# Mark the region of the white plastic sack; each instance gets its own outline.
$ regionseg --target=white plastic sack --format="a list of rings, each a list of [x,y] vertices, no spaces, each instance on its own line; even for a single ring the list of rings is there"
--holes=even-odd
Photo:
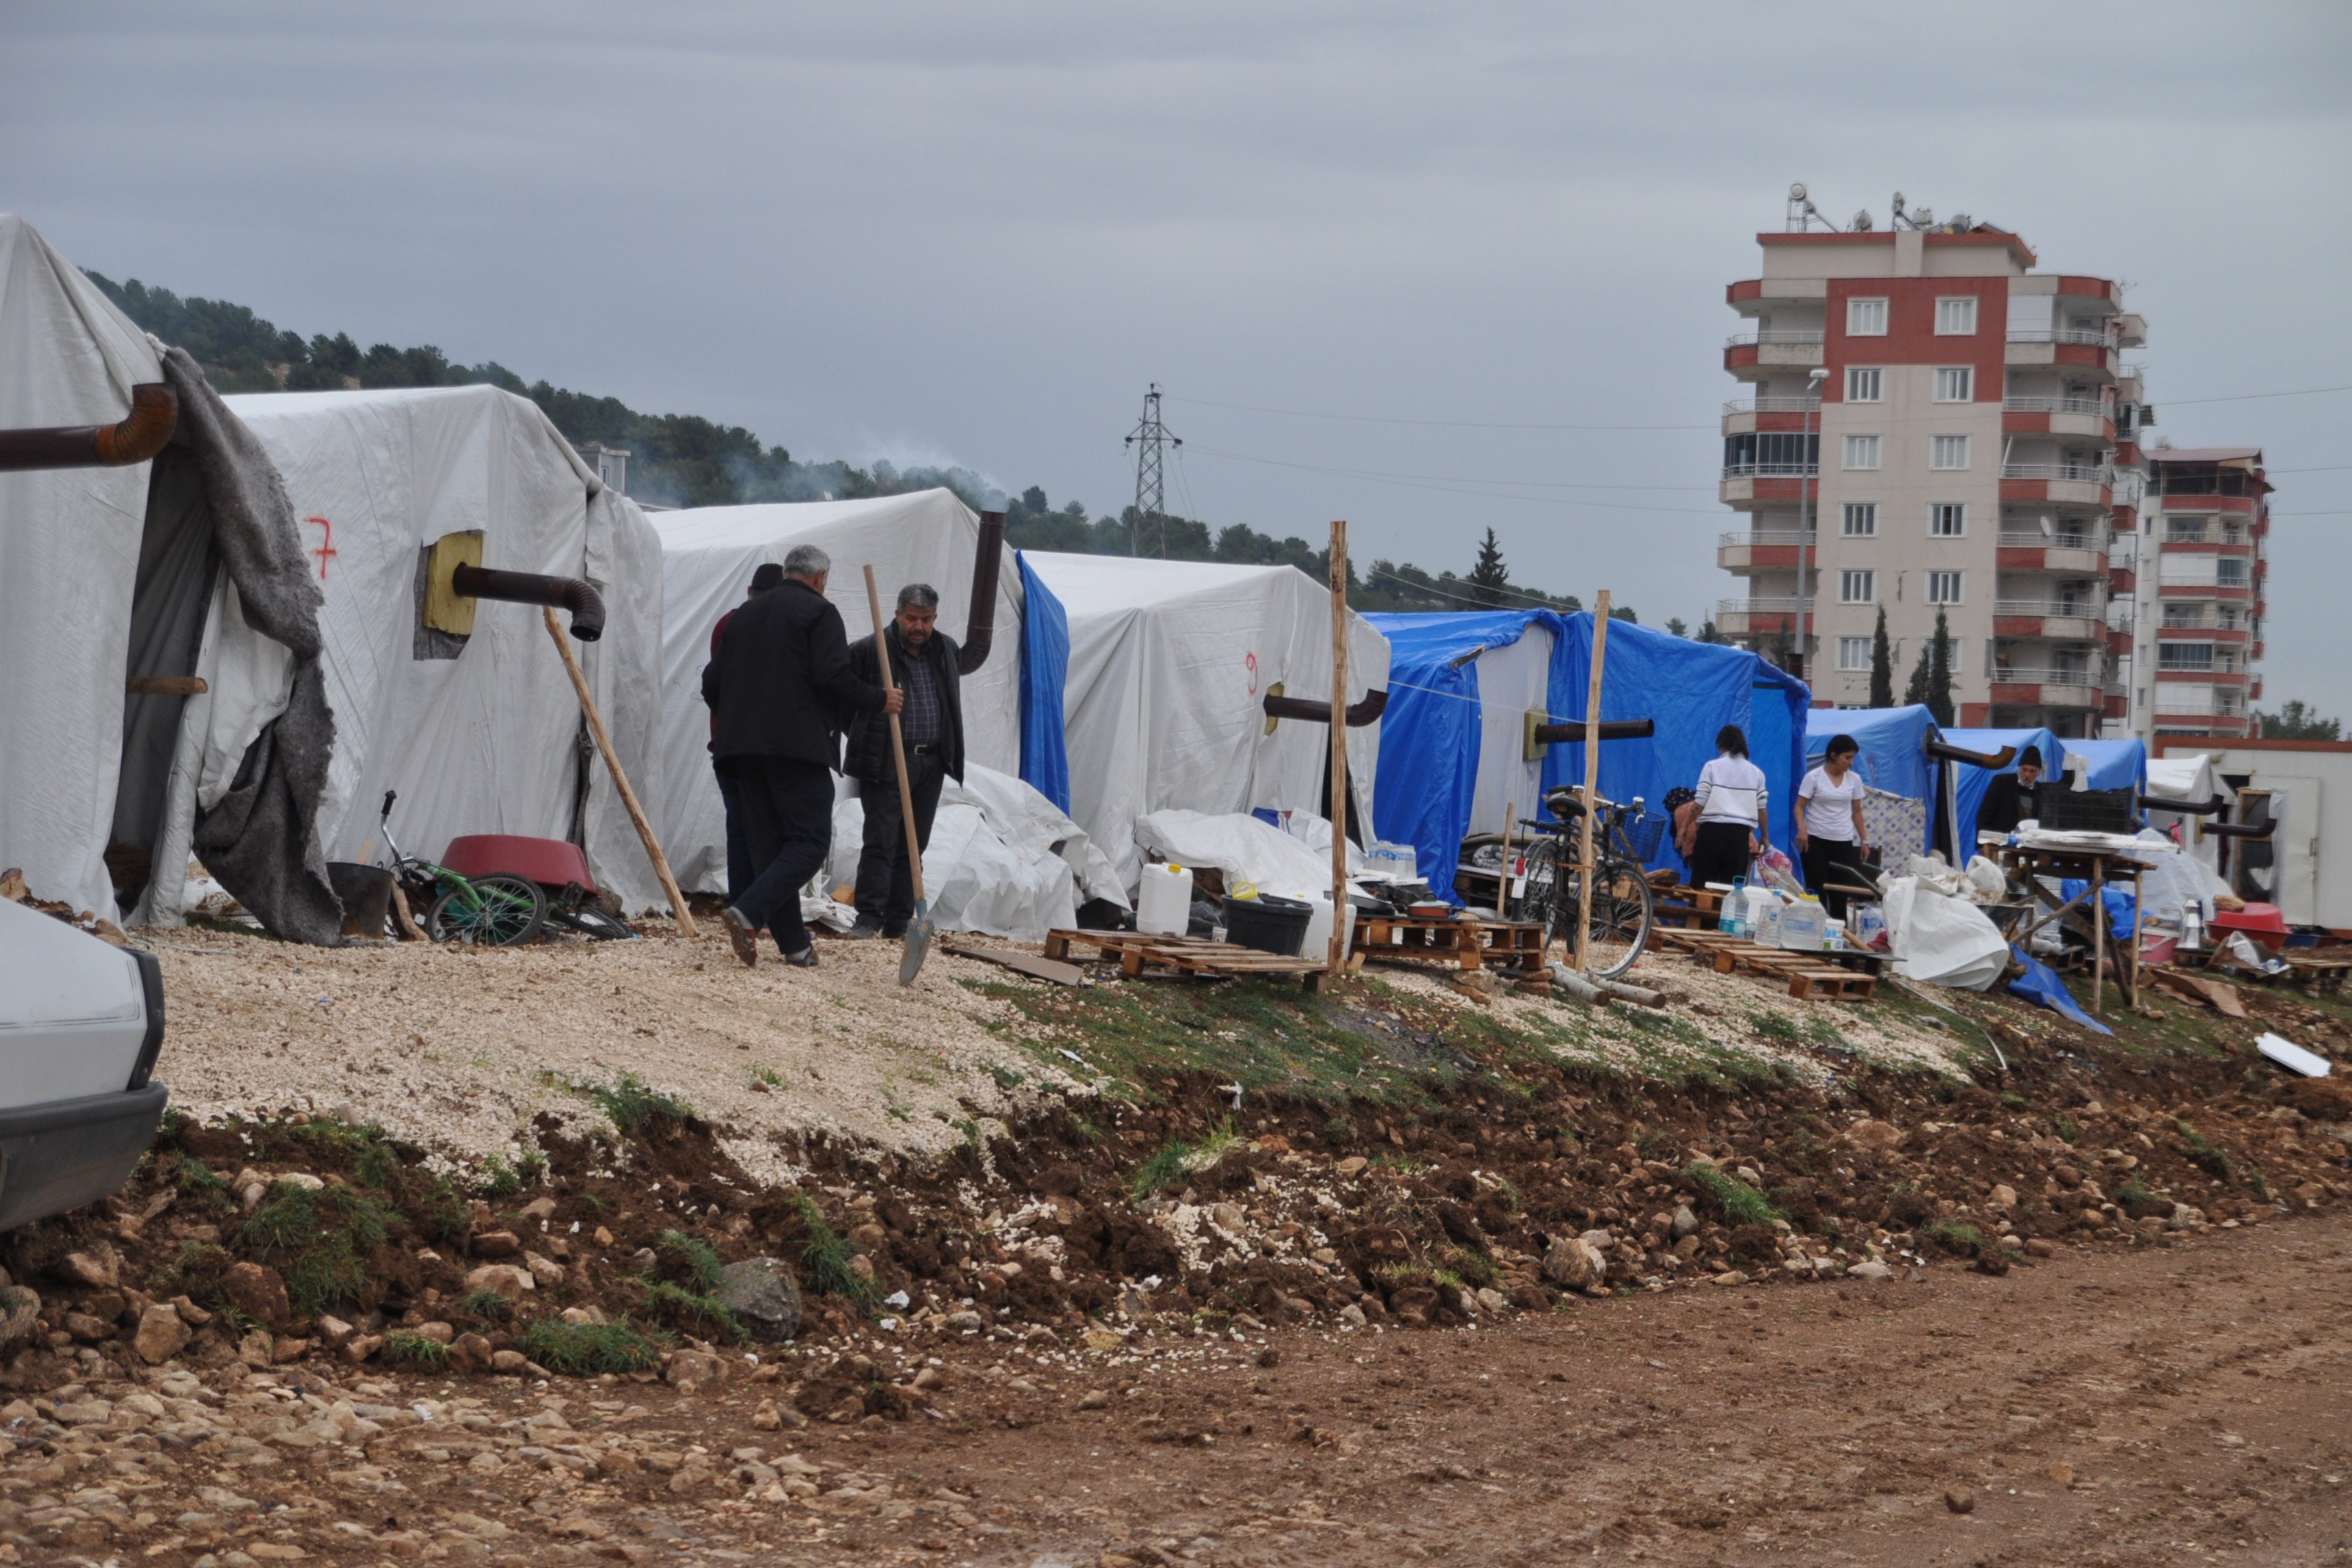
[[[2212,896],[2215,889],[2227,890],[2202,863],[2172,843],[2167,837],[2151,829],[2139,834],[2137,854],[2149,864],[2141,878],[2142,908],[2149,919],[2177,925],[2188,910],[2194,910],[2201,921],[2210,923],[2214,912]]]
[[[1246,814],[1208,814],[1172,808],[1147,814],[1136,820],[1135,839],[1139,851],[1157,851],[1163,858],[1180,865],[1213,868],[1222,874],[1229,890],[1239,882],[1250,882],[1262,893],[1299,900],[1329,895],[1332,879],[1328,851],[1319,854],[1300,839]]]
[[[1979,991],[1987,990],[1999,979],[2010,959],[2009,944],[1988,916],[1966,900],[1940,892],[1910,876],[1891,881],[1883,901],[1890,948],[1898,973],[1919,983]]]
[[[2006,890],[2006,879],[1997,864],[1981,855],[1970,857],[1965,874],[1965,879],[1969,896],[1979,903],[2001,901]]]

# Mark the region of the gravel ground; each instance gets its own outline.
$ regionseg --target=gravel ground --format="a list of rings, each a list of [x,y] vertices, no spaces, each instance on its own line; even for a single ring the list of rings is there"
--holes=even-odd
[[[912,989],[897,984],[898,943],[825,942],[817,970],[789,969],[770,955],[746,971],[710,923],[691,942],[661,922],[635,942],[571,940],[507,952],[412,942],[324,951],[194,928],[158,937],[171,1027],[158,1071],[180,1110],[203,1120],[268,1110],[339,1110],[430,1150],[474,1159],[517,1154],[519,1133],[541,1113],[583,1130],[601,1125],[600,1114],[568,1084],[608,1085],[630,1072],[724,1130],[726,1149],[751,1176],[780,1181],[792,1164],[778,1134],[824,1129],[886,1149],[936,1150],[961,1141],[953,1122],[1005,1108],[990,1066],[1014,1057],[988,1032],[1006,1011],[957,982],[1005,972],[935,950]]]
[[[1690,1563],[2321,1563],[2352,1553],[2345,1496],[2352,1472],[2352,1220],[2333,1215],[2137,1242],[2073,1246],[1994,1279],[1947,1265],[1809,1286],[1640,1292],[1443,1333],[1198,1329],[1167,1316],[1056,1330],[884,1334],[754,1357],[676,1353],[658,1378],[451,1380],[368,1369],[163,1363],[127,1373],[89,1349],[10,1373],[19,1394],[0,1409],[0,1563],[236,1568],[265,1563],[950,1563],[1008,1568],[1129,1568],[1169,1564]]]

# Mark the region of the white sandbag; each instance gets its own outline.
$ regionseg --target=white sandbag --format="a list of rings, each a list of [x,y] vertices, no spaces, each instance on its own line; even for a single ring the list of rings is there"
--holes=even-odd
[[[1229,889],[1244,880],[1265,894],[1308,900],[1319,893],[1328,897],[1332,881],[1328,852],[1320,856],[1297,837],[1246,814],[1205,814],[1189,810],[1172,809],[1145,814],[1135,822],[1137,847],[1181,865],[1216,868]]]
[[[1997,864],[1981,855],[1970,857],[1964,875],[1969,894],[1979,903],[2001,901],[2006,892],[2006,878]]]
[[[1989,989],[2003,973],[2010,959],[2009,944],[1984,911],[1964,899],[1945,894],[1913,877],[1894,879],[1887,889],[1883,903],[1890,947],[1898,974],[1920,983],[1979,991]]]

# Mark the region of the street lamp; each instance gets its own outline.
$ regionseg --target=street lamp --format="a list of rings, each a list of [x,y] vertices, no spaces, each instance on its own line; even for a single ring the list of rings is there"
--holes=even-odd
[[[1829,374],[1825,368],[1816,368],[1810,374],[1800,455],[1799,576],[1799,606],[1795,629],[1800,677],[1810,679],[1809,603],[1809,478],[1817,485],[1819,460],[1813,448],[1815,416],[1819,410],[1821,389]]]

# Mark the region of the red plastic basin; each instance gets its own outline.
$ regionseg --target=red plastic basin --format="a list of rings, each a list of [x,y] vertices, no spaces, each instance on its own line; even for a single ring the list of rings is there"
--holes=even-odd
[[[508,873],[556,889],[574,881],[592,896],[596,890],[581,847],[567,841],[510,835],[467,835],[452,839],[441,863],[458,875],[468,877]]]
[[[2289,929],[2277,905],[2251,901],[2241,911],[2217,910],[2210,924],[2218,932],[2242,931],[2263,947],[2274,952],[2283,946]]]

